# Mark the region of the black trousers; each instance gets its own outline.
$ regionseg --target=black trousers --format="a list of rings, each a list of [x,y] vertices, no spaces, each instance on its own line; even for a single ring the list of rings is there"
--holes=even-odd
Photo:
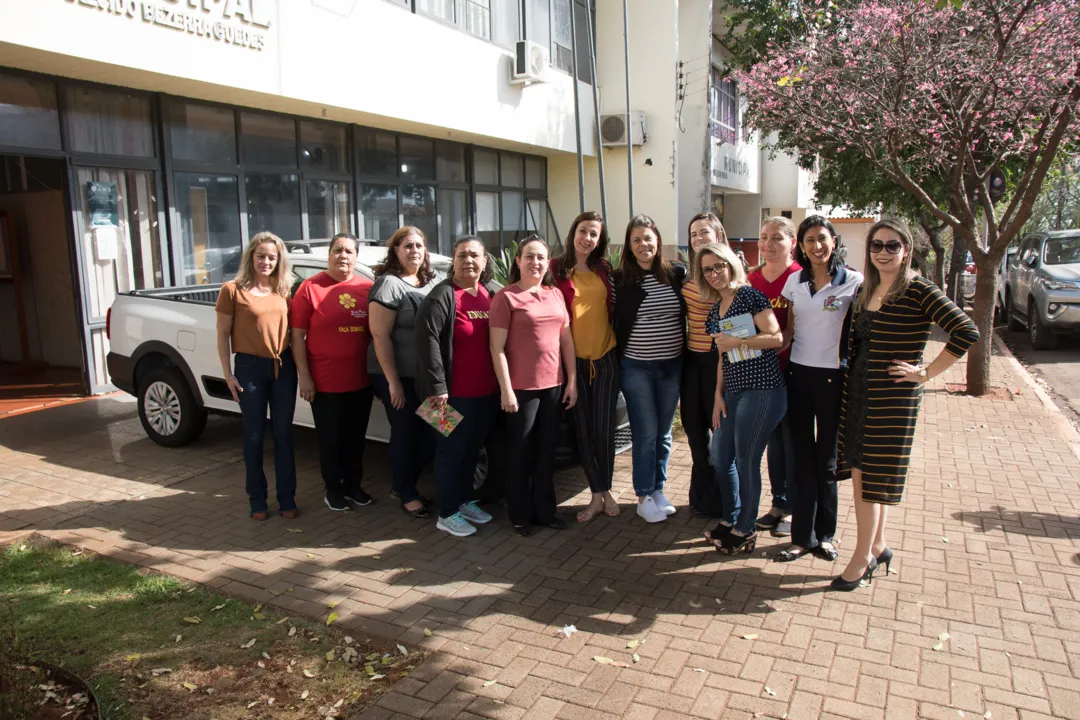
[[[720,517],[723,511],[721,494],[710,460],[710,449],[713,407],[719,358],[717,352],[702,352],[686,351],[683,356],[680,405],[680,415],[691,453],[692,467],[689,495],[689,504],[700,512],[712,517]]]
[[[615,416],[619,387],[619,364],[617,353],[613,350],[596,360],[576,359],[578,398],[570,413],[576,435],[578,457],[589,483],[591,492],[596,494],[611,490],[615,450]]]
[[[320,467],[327,494],[348,495],[352,489],[361,488],[363,454],[366,443],[365,437],[374,395],[373,385],[356,391],[341,393],[316,392],[311,405],[319,449]]]
[[[788,420],[794,455],[794,486],[787,488],[792,510],[792,543],[810,550],[825,542],[833,543],[837,525],[838,501],[836,478],[838,437],[843,380],[843,370],[811,367],[789,362],[788,377]]]
[[[512,524],[516,526],[528,526],[535,522],[542,525],[549,524],[555,520],[556,500],[553,481],[555,465],[555,452],[561,408],[562,386],[539,390],[514,390],[519,408],[516,413],[506,413],[506,432],[509,457],[506,484],[507,503]]]

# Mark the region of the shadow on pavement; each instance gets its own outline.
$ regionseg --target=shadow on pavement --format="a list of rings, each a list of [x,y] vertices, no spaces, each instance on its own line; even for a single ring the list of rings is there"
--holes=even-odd
[[[1041,537],[1063,539],[1073,539],[1080,538],[1080,518],[1063,516],[1058,514],[1013,510],[1000,506],[993,506],[989,511],[959,511],[952,514],[953,518],[972,526],[980,533],[991,533],[1000,531],[1034,537]]]

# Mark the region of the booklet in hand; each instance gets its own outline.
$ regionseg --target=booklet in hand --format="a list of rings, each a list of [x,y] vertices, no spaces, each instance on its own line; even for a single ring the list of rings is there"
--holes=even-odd
[[[755,336],[757,332],[753,317],[750,313],[743,313],[730,318],[724,318],[719,321],[719,330],[724,333],[739,338],[745,339]],[[762,351],[750,348],[744,349],[737,347],[726,352],[730,362],[734,363],[761,356]]]
[[[444,436],[449,436],[463,419],[463,415],[447,403],[443,404],[441,408],[433,403],[431,398],[427,398],[421,404],[415,413]]]

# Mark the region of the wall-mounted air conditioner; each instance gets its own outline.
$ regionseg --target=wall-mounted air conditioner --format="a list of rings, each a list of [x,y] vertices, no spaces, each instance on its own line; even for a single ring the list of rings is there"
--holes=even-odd
[[[510,83],[515,84],[527,84],[545,82],[547,78],[547,73],[550,63],[549,50],[540,44],[526,40],[516,42],[514,63],[511,69],[511,76]]]
[[[605,147],[625,147],[627,143],[627,123],[625,114],[601,114],[600,125],[601,144]],[[640,111],[630,111],[630,131],[631,145],[640,146],[647,140],[645,117],[644,113]]]

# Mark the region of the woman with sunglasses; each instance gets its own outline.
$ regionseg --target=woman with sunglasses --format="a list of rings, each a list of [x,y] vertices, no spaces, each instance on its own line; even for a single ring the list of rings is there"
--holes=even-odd
[[[867,258],[864,284],[854,303],[851,357],[841,410],[839,452],[842,459],[838,478],[852,477],[858,536],[855,550],[844,572],[831,583],[834,590],[851,591],[871,580],[879,563],[885,565],[887,574],[894,554],[885,541],[888,506],[901,502],[922,392],[922,385],[951,367],[980,338],[975,324],[932,283],[914,274],[911,268],[913,241],[907,225],[900,220],[882,220],[872,226],[867,236]],[[933,323],[951,336],[941,353],[928,366],[921,363]]]
[[[836,232],[830,221],[819,215],[811,215],[801,223],[797,232],[796,254],[803,271],[789,278],[782,294],[791,304],[788,324],[784,331],[785,347],[790,347],[790,361],[787,368],[788,412],[786,418],[792,442],[794,472],[787,493],[792,506],[791,546],[774,556],[778,562],[790,562],[810,553],[831,563],[838,557],[834,542],[838,511],[836,476],[837,464],[837,444],[844,373],[848,359],[850,309],[863,279],[863,274],[845,267],[840,257]]]

